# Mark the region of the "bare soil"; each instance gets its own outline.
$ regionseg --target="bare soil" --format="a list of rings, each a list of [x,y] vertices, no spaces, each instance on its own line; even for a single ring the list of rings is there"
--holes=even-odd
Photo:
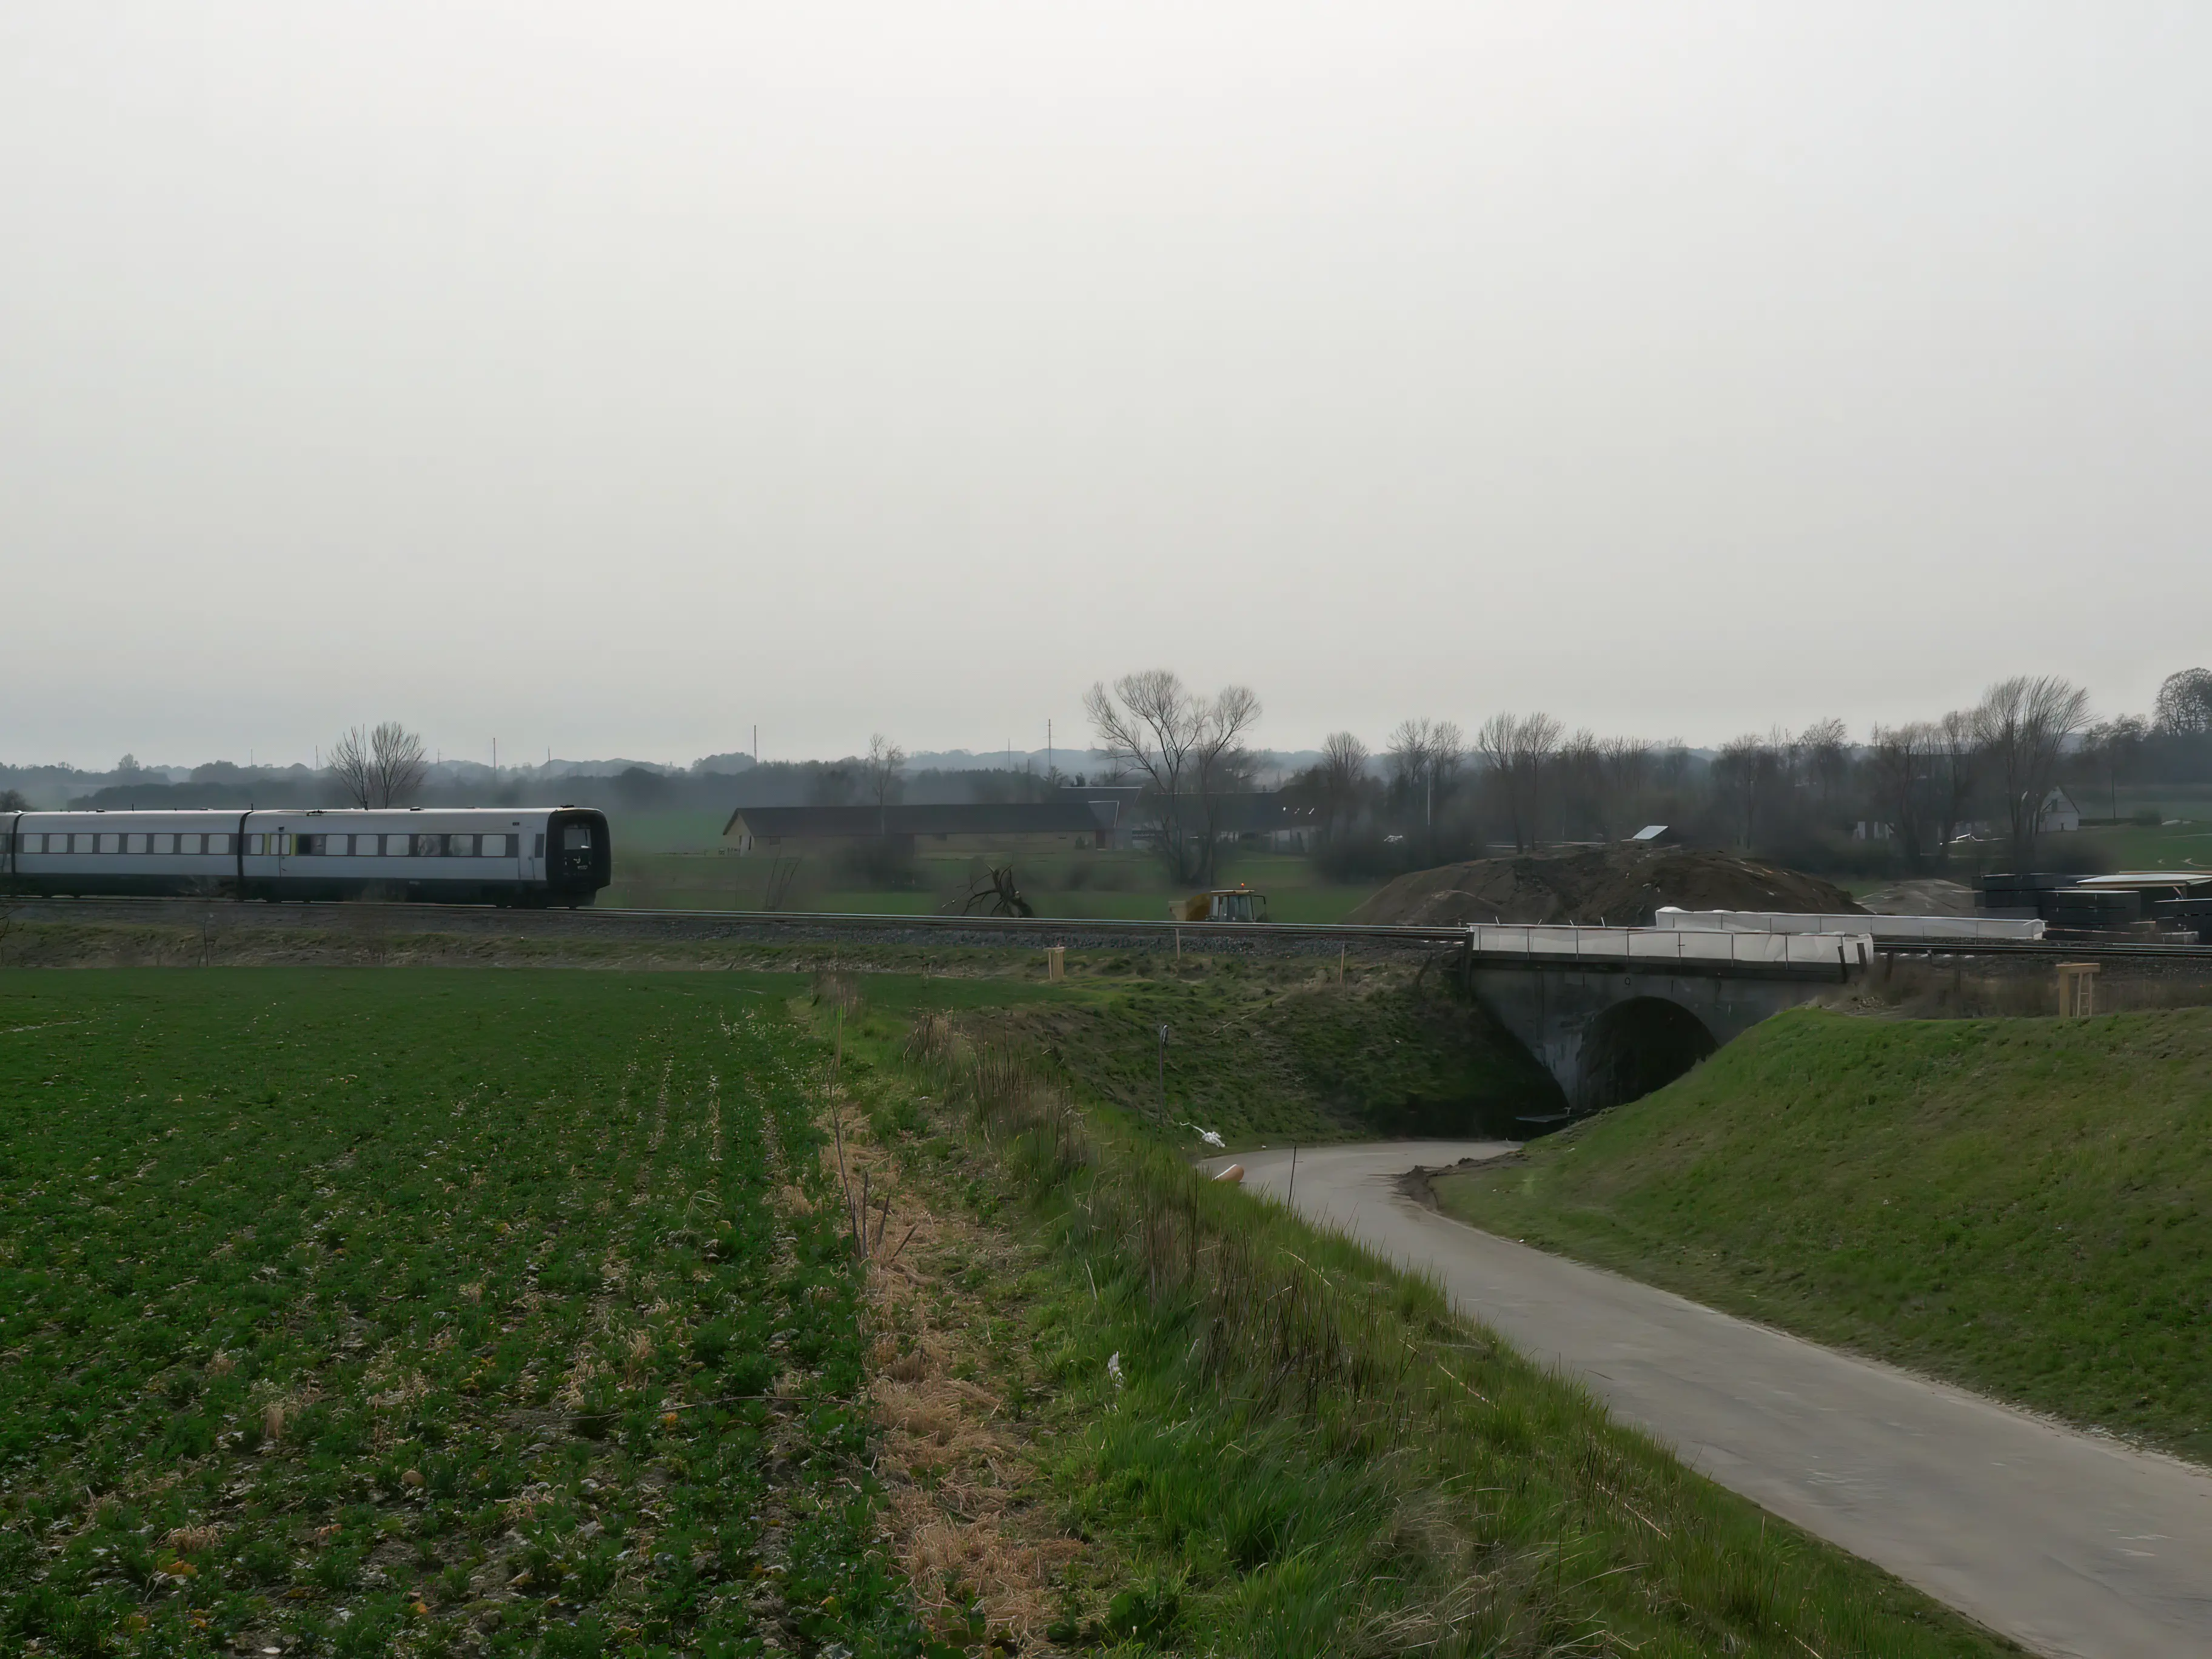
[[[1965,884],[1934,878],[1900,880],[1863,895],[1859,902],[1864,909],[1874,915],[1970,916],[1976,913],[1975,890]]]
[[[1731,853],[1676,848],[1650,849],[1607,847],[1488,859],[1450,865],[1398,878],[1352,913],[1352,921],[1392,924],[1480,922],[1649,926],[1662,905],[1692,909],[1753,909],[1841,914],[1863,913],[1845,890],[1819,878]]]

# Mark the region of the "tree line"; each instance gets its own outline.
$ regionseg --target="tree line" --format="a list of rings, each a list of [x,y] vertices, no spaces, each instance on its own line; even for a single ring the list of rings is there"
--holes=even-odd
[[[1990,684],[1974,705],[1919,721],[1875,727],[1859,742],[1839,718],[1820,720],[1801,731],[1748,732],[1701,756],[1681,744],[1571,731],[1544,713],[1497,713],[1468,732],[1452,720],[1409,718],[1392,730],[1379,754],[1348,730],[1329,734],[1319,761],[1292,781],[1289,793],[1314,808],[1320,857],[1342,876],[1370,876],[1485,854],[1494,847],[1620,841],[1647,823],[1665,823],[1687,841],[1753,850],[1801,865],[1929,872],[1998,854],[2024,868],[2045,849],[2045,803],[2063,786],[2087,817],[2118,817],[2120,791],[2139,784],[2212,782],[2212,671],[2194,668],[2167,678],[2150,714],[2094,719],[2087,690],[2057,676],[2017,676]]]

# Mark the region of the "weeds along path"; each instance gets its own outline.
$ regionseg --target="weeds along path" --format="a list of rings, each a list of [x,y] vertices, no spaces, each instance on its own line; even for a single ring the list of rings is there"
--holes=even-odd
[[[866,1124],[860,1157],[897,1178],[890,1224],[915,1205],[929,1216],[901,1256],[878,1261],[877,1401],[885,1425],[884,1470],[901,1557],[981,1639],[1006,1632],[1027,1652],[1253,1656],[1984,1656],[2015,1650],[1923,1595],[1716,1486],[1566,1384],[1453,1316],[1440,1291],[1244,1192],[1207,1182],[1155,1143],[1070,1096],[1066,1066],[988,1010],[871,1012],[868,998],[914,1011],[913,987],[863,980],[836,994],[852,1080],[847,1134]],[[886,1224],[868,1237],[905,1241]]]
[[[920,1651],[921,1638],[866,1489],[862,1284],[819,1169],[819,1048],[738,976],[321,973],[0,975],[0,1651],[100,1655],[638,1652]]]

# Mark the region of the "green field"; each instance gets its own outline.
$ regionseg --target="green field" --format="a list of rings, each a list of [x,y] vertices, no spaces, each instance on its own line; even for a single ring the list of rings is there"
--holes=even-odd
[[[611,814],[615,856],[612,884],[598,900],[609,907],[809,909],[887,914],[921,914],[957,909],[986,862],[979,859],[916,859],[910,884],[894,887],[866,886],[848,868],[819,857],[792,862],[726,853],[718,845],[722,823],[709,813]],[[1127,851],[1054,854],[1013,860],[1018,887],[1041,915],[1089,919],[1162,920],[1170,900],[1196,890],[1170,883],[1157,856]],[[1340,921],[1380,884],[1332,884],[1303,855],[1240,850],[1225,856],[1218,884],[1245,884],[1268,895],[1274,920],[1304,922]]]
[[[1890,1021],[1798,1011],[1757,1027],[1670,1087],[1534,1145],[1513,1164],[1438,1182],[1442,1206],[1474,1224],[1632,1274],[1698,1299],[2089,1425],[2212,1460],[2212,1010],[2178,1010],[2083,1020]]]
[[[711,1655],[1328,1654],[1978,1655],[2010,1650],[1876,1571],[1763,1516],[1446,1311],[1437,1291],[1163,1155],[1140,1103],[1118,1106],[1130,1043],[1160,1006],[1214,1037],[1179,1053],[1185,1087],[1279,1124],[1278,1084],[1228,1085],[1254,1022],[1326,1034],[1278,1053],[1318,1110],[1387,1114],[1444,1070],[1497,1065],[1434,994],[1395,977],[1325,991],[1192,966],[1202,982],[1042,985],[1021,978],[798,975],[284,968],[0,974],[0,1653],[118,1656]],[[952,1526],[983,1480],[1013,1492],[1004,1525],[1054,1543],[1054,1619],[1016,1642],[954,1572],[905,1577],[892,1508],[927,1493]],[[987,1401],[1003,1438],[979,1467],[953,1448],[884,1483],[876,1365],[917,1356],[932,1319],[967,1343],[945,1390]],[[919,1324],[886,1304],[842,1221],[822,1139],[835,1048],[843,1158],[866,1158],[908,1216],[929,1204],[992,1245],[918,1243],[902,1271],[933,1311]]]
[[[742,1653],[836,1641],[855,1652],[915,1651],[912,1619],[858,1480],[867,1437],[855,1268],[836,1226],[787,1195],[821,1189],[816,1049],[778,1012],[791,982],[736,975],[253,970],[0,975],[0,1649],[70,1654],[408,1651]]]

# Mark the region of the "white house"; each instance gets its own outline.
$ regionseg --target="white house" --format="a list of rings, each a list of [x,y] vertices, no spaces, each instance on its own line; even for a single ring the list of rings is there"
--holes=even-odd
[[[2081,827],[2081,816],[2078,808],[2063,787],[2054,787],[2042,802],[2038,820],[2038,833],[2064,833],[2078,830]]]

